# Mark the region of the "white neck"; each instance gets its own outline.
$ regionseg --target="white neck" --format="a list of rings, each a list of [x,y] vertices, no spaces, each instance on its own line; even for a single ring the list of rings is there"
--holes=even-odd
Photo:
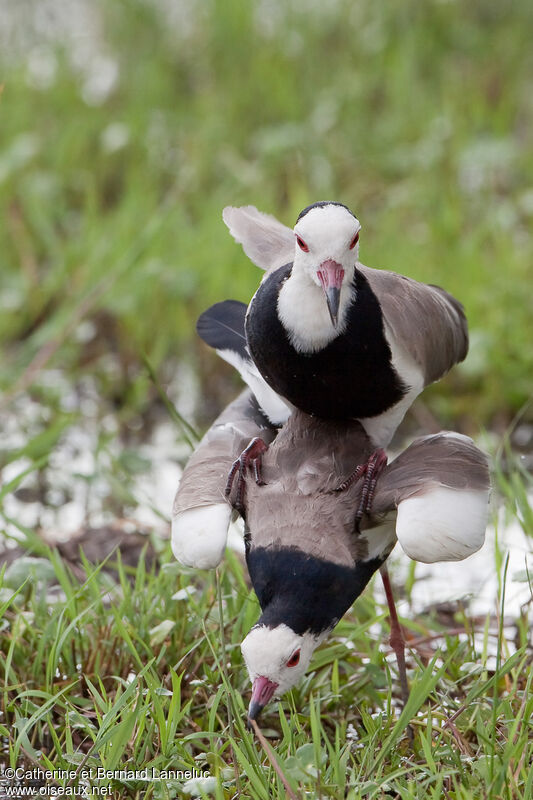
[[[332,325],[325,296],[321,286],[313,282],[306,273],[293,267],[291,275],[283,284],[278,297],[278,317],[286,330],[292,345],[297,351],[307,353],[321,350],[345,331],[349,307],[355,298],[355,290],[351,281],[344,283],[341,289],[337,328]]]

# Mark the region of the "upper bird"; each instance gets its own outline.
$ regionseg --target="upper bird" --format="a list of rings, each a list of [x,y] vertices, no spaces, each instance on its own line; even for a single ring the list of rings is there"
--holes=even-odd
[[[468,347],[467,325],[461,304],[442,289],[387,271],[371,269],[358,262],[361,223],[345,205],[337,202],[317,202],[302,210],[293,231],[252,206],[224,209],[223,218],[230,232],[254,263],[268,271],[248,307],[232,300],[217,304],[204,313],[198,322],[199,335],[238,368],[272,421],[277,424],[286,421],[293,407],[326,419],[358,419],[375,447],[386,447],[409,406],[426,385],[442,377],[452,366],[465,358]],[[227,349],[219,347],[221,325],[240,333],[240,346],[235,350],[233,335]]]

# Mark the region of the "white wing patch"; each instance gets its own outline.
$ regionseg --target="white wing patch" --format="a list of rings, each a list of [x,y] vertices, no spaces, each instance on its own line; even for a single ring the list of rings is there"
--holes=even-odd
[[[439,487],[418,496],[409,498],[399,504],[396,526],[396,534],[403,549],[412,559],[426,563],[442,561],[460,561],[478,550],[483,546],[488,517],[488,507],[489,491],[460,490],[443,487]]]
[[[187,509],[177,514],[172,521],[172,549],[177,560],[185,566],[203,569],[216,568],[223,558],[231,515],[231,508],[226,502],[204,506],[199,506]]]

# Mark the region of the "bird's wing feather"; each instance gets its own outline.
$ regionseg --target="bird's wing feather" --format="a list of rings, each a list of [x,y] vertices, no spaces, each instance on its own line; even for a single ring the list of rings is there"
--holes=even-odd
[[[425,562],[461,560],[479,549],[483,543],[487,523],[490,480],[486,456],[466,437],[449,432],[419,438],[387,467],[378,480],[372,507],[372,514],[384,514],[397,507],[396,533],[401,546],[411,558]]]
[[[229,405],[208,430],[192,455],[182,475],[173,508],[174,516],[186,509],[225,501],[224,491],[229,471],[233,462],[255,436],[261,436],[268,444],[276,434],[276,429],[269,424],[250,391],[245,389],[238,398]]]
[[[223,219],[233,237],[237,243],[241,244],[247,256],[258,266],[263,269],[275,269],[291,261],[294,253],[294,232],[274,217],[264,213],[251,205],[240,207],[227,206],[223,211]]]
[[[387,332],[395,338],[399,345],[412,355],[423,371],[425,386],[437,380],[449,371],[452,366],[465,358],[468,350],[468,339],[467,324],[462,305],[444,290],[436,286],[426,285],[392,272],[372,269],[361,265],[360,269],[367,278],[381,306]]]
[[[245,391],[222,413],[207,432],[191,457],[183,473],[173,507],[172,534],[172,547],[177,559],[185,565],[200,568],[215,568],[223,557],[231,514],[231,509],[224,492],[229,471],[233,462],[255,436],[260,436],[268,443],[276,433],[268,423],[249,391]]]
[[[265,381],[251,358],[246,343],[245,326],[246,304],[233,300],[226,300],[212,306],[201,315],[197,323],[197,331],[202,340],[215,349],[220,357],[235,368],[254,394],[261,408],[271,422],[276,425],[284,423],[290,414],[290,407]]]
[[[394,509],[401,502],[411,497],[423,494],[435,486],[442,486],[456,490],[487,491],[491,485],[486,455],[467,437],[449,431],[418,438],[385,468],[378,481],[372,509],[380,514]]]
[[[251,359],[246,347],[246,338],[244,325],[247,307],[244,303],[233,300],[227,300],[215,304],[202,313],[197,322],[196,329],[201,339],[216,350],[232,350],[243,358]]]

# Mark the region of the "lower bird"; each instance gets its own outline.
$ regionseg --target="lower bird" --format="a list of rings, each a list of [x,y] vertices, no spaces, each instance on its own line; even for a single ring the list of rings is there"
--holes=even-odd
[[[302,677],[317,646],[325,639],[388,556],[397,541],[411,558],[426,562],[463,559],[482,546],[487,519],[489,482],[486,458],[467,437],[448,432],[418,439],[382,470],[366,498],[362,498],[363,482],[351,480],[354,463],[365,463],[374,445],[358,421],[327,421],[296,411],[279,431],[269,423],[251,392],[247,391],[231,404],[206,434],[184,472],[174,505],[172,547],[180,563],[201,568],[215,567],[223,557],[228,522],[235,504],[245,520],[246,559],[250,578],[261,608],[261,616],[242,643],[242,653],[253,685],[248,718],[255,719],[271,697],[279,697]],[[397,624],[391,641],[398,655],[403,697],[407,690],[402,640]],[[245,462],[239,456],[251,443],[252,458]],[[259,454],[261,458],[261,473],[249,469]]]

